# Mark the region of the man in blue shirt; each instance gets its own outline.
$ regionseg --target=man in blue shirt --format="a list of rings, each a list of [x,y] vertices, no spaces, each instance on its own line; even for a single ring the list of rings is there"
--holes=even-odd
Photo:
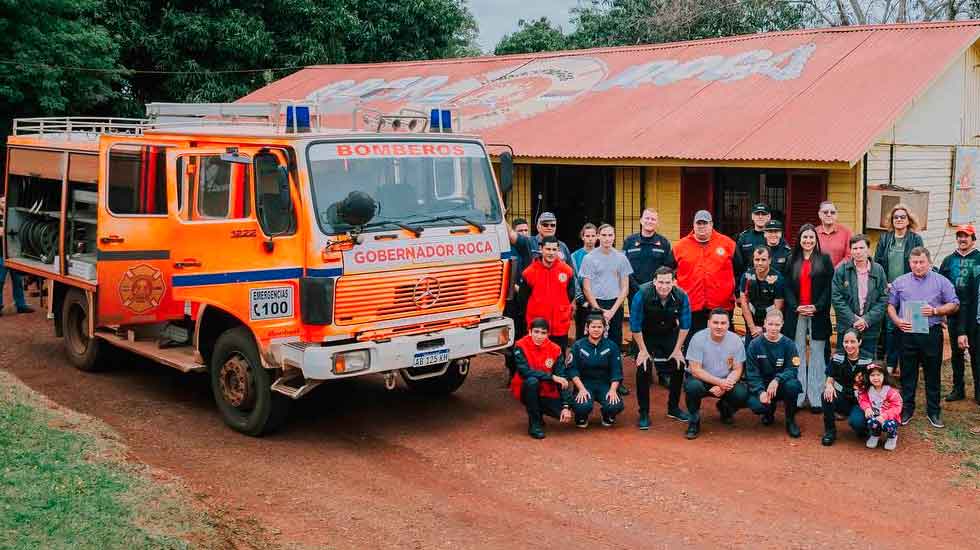
[[[674,268],[675,262],[672,254],[670,240],[656,232],[659,220],[657,211],[651,208],[646,208],[643,212],[640,219],[641,231],[627,236],[623,242],[623,250],[633,269],[633,273],[630,277],[630,287],[629,304],[633,302],[633,297],[641,285],[652,281],[655,273],[662,266]]]
[[[793,438],[798,438],[801,434],[800,429],[795,420],[798,396],[803,390],[798,378],[798,370],[800,360],[795,343],[781,333],[783,322],[782,312],[774,309],[765,315],[763,336],[753,340],[747,348],[746,378],[749,389],[748,405],[753,412],[761,416],[763,425],[770,425],[774,421],[776,402],[783,401],[785,408],[785,425],[788,435]]]
[[[940,393],[941,389],[940,372],[943,350],[943,333],[942,326],[945,316],[958,313],[959,301],[952,283],[946,278],[932,270],[930,251],[922,246],[911,249],[908,262],[911,272],[900,276],[892,282],[887,309],[888,316],[901,332],[902,355],[900,380],[903,405],[901,420],[902,425],[908,424],[914,414],[920,364],[924,373],[926,390],[927,419],[934,428],[944,428],[941,416]],[[921,316],[927,319],[927,332],[912,332],[915,328],[911,318]]]
[[[685,292],[674,284],[675,279],[674,272],[670,267],[662,266],[656,270],[653,281],[640,286],[631,304],[630,311],[630,327],[633,338],[639,350],[636,359],[636,380],[639,411],[638,427],[642,430],[649,430],[649,397],[653,366],[661,378],[669,381],[669,393],[667,407],[667,416],[679,421],[689,421],[688,415],[680,409],[679,402],[683,381],[683,368],[686,364],[682,347],[691,326],[691,312],[688,298]]]

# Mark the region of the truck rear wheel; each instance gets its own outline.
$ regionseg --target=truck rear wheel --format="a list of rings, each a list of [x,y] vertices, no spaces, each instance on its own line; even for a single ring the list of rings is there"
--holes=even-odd
[[[210,372],[212,389],[216,403],[226,424],[237,431],[252,436],[259,436],[272,432],[282,425],[287,416],[290,403],[289,398],[271,390],[272,374],[262,366],[255,342],[250,331],[242,326],[225,331],[218,337],[211,359]]]
[[[451,361],[445,373],[438,376],[414,380],[410,378],[402,370],[402,377],[408,387],[413,390],[426,395],[435,396],[443,396],[451,394],[461,387],[468,374],[469,368],[469,358],[463,358]]]
[[[99,338],[89,337],[88,333],[89,313],[89,305],[85,293],[77,289],[71,289],[66,293],[62,306],[62,327],[64,338],[65,350],[69,360],[79,370],[90,372],[104,370],[110,366],[107,360],[107,350],[110,346]]]

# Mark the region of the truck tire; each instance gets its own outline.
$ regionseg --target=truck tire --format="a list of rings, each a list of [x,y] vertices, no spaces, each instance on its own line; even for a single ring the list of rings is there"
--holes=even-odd
[[[262,366],[255,342],[250,331],[244,327],[236,327],[223,332],[217,339],[211,359],[210,372],[212,390],[216,403],[225,423],[231,428],[244,434],[257,437],[274,431],[283,424],[288,414],[291,399],[271,390],[272,374]]]
[[[463,358],[451,361],[448,369],[441,375],[436,377],[413,380],[409,378],[402,371],[402,377],[407,386],[414,391],[427,395],[435,397],[449,395],[459,389],[467,377],[469,369],[469,358]]]
[[[61,319],[65,351],[70,362],[79,370],[90,372],[105,370],[111,366],[108,356],[110,345],[101,339],[88,336],[88,326],[89,306],[85,293],[77,289],[71,289],[66,293],[62,305],[62,314]]]

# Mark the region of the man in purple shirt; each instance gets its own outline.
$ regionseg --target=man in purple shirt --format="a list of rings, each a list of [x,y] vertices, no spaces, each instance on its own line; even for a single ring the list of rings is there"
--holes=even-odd
[[[911,250],[909,260],[911,272],[897,278],[892,282],[887,312],[893,323],[903,332],[902,343],[901,379],[903,406],[901,422],[904,426],[910,422],[915,410],[915,399],[920,363],[924,372],[926,391],[927,419],[934,428],[943,428],[940,405],[940,370],[943,352],[943,333],[942,326],[945,316],[958,312],[959,302],[954,288],[950,281],[932,270],[930,252],[924,247],[916,247]],[[912,315],[918,313],[927,318],[929,329],[927,333],[913,333]],[[918,306],[919,312],[912,311],[912,306]]]

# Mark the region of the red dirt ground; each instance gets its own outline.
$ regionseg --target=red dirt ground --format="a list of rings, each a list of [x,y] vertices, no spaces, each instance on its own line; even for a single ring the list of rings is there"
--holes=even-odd
[[[425,401],[402,387],[387,393],[378,377],[322,387],[295,406],[286,430],[261,440],[242,436],[224,427],[212,403],[206,375],[185,375],[135,358],[123,369],[101,374],[80,373],[67,364],[49,323],[41,313],[0,316],[0,366],[59,403],[104,420],[122,435],[134,458],[182,478],[208,504],[256,519],[284,543],[313,548],[548,548],[589,544],[610,548],[868,548],[980,548],[980,492],[954,485],[956,458],[939,454],[910,430],[904,430],[897,453],[867,450],[840,425],[841,440],[831,448],[820,447],[820,417],[801,413],[804,437],[793,441],[784,434],[781,413],[773,427],[764,427],[747,411],[739,411],[735,428],[721,425],[709,401],[700,439],[684,440],[684,425],[663,418],[665,390],[653,390],[654,424],[649,433],[635,430],[636,402],[632,395],[615,429],[592,425],[587,432],[549,422],[547,439],[538,442],[525,436],[526,418],[510,394],[501,388],[502,360],[496,356],[478,359],[464,388],[444,401]]]

